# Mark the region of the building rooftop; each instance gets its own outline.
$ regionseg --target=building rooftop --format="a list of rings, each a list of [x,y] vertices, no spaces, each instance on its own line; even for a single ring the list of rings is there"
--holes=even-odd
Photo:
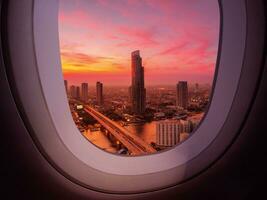
[[[140,50],[136,50],[132,52],[131,55],[133,56],[138,55],[139,56],[140,54]]]

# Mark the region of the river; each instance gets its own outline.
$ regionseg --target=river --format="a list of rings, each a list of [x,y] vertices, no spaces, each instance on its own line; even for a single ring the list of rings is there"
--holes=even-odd
[[[131,124],[123,127],[125,128],[131,132],[133,134],[139,137],[145,141],[146,143],[150,144],[151,142],[155,142],[156,138],[156,127],[155,122],[149,122],[151,123],[137,124]],[[83,133],[83,135],[90,141],[94,144],[102,149],[113,153],[117,152],[116,148],[113,147],[112,144],[105,135],[105,134],[100,131],[96,131],[90,132],[89,130]]]

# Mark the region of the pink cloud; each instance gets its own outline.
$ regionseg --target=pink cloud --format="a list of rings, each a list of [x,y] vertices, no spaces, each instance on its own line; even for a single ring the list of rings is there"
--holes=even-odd
[[[118,32],[122,37],[126,37],[128,39],[123,42],[118,44],[117,46],[133,46],[131,45],[140,46],[149,46],[158,45],[158,43],[155,38],[156,31],[152,28],[142,28],[134,27],[120,26],[122,27],[118,27]]]
[[[204,12],[210,7],[206,6],[201,7],[201,3],[188,0],[181,0],[177,1],[169,0],[131,0],[115,1],[111,0],[79,1],[79,5],[77,10],[67,7],[66,11],[60,10],[59,19],[61,26],[61,47],[63,52],[73,52],[77,62],[83,60],[89,63],[101,62],[100,56],[110,56],[110,54],[119,60],[114,60],[114,68],[119,68],[124,69],[130,66],[128,59],[131,51],[140,48],[146,71],[157,78],[159,74],[164,74],[165,70],[170,71],[175,74],[206,74],[212,75],[215,67],[219,32],[219,21],[218,14],[208,18],[210,12]],[[84,51],[90,54],[85,57],[79,53]],[[216,12],[210,9],[211,14]],[[80,41],[76,44],[74,41]],[[93,6],[92,10],[89,9]]]
[[[100,62],[101,57],[99,57],[88,55],[83,53],[71,52],[61,52],[61,57],[64,59],[68,62],[74,64],[80,65],[84,65],[98,63]]]
[[[80,28],[85,28],[89,29],[94,28],[98,28],[99,26],[96,19],[95,20],[93,16],[89,16],[89,13],[82,10],[74,10],[73,12],[67,13],[63,12],[59,12],[59,20],[61,25],[69,25],[73,27]]]
[[[76,51],[80,48],[84,47],[86,45],[76,42],[68,42],[62,41],[60,44],[60,48],[62,52],[75,51]]]

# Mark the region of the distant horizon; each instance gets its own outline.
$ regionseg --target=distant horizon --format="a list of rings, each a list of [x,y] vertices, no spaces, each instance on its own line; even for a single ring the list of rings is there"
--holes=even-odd
[[[92,83],[86,82],[86,81],[78,83],[79,84],[74,84],[70,83],[68,79],[63,79],[68,81],[68,86],[73,86],[71,85],[77,86],[81,86],[82,83],[88,83],[88,86],[91,87],[95,87],[96,83],[97,82]],[[149,85],[145,85],[145,87],[164,87],[177,86],[175,85],[179,83],[178,82],[175,84],[161,84]],[[101,81],[98,81],[102,83],[103,83],[103,87],[128,87],[132,86],[130,84],[128,85],[112,85],[108,84],[108,85]],[[188,82],[188,85],[191,86],[196,85],[194,84],[199,84],[199,86],[207,85],[211,86],[212,84],[208,82],[204,83],[194,82]],[[180,80],[183,81],[187,81],[185,80]]]
[[[121,77],[117,77],[119,76],[118,74],[114,76],[110,75],[108,76],[105,74],[102,75],[98,74],[97,75],[93,73],[89,74],[85,73],[79,74],[81,73],[73,74],[63,73],[63,77],[64,79],[69,81],[72,85],[76,85],[81,83],[84,82],[92,84],[97,82],[98,81],[102,82],[103,84],[107,83],[110,85],[123,85],[128,86],[126,85],[131,85],[131,76],[130,72],[126,74],[122,74],[121,73]],[[162,72],[162,74],[166,73],[165,76],[169,76],[169,78],[168,83],[164,82],[159,83],[160,79],[155,79],[155,77],[151,76],[145,72],[145,85],[171,85],[176,84],[180,81],[186,81],[190,83],[208,84],[212,84],[214,79],[214,72],[210,75],[188,74],[178,76],[177,74],[172,77],[168,73],[168,71],[164,71],[166,72]],[[117,79],[121,79],[123,83],[119,84],[117,82],[119,81],[113,81]]]
[[[59,29],[60,49],[63,77],[69,81],[71,85],[77,85],[82,82],[89,82],[93,83],[100,81],[107,85],[130,85],[131,81],[131,52],[139,49],[145,71],[145,85],[171,85],[175,84],[180,80],[186,80],[189,82],[207,83],[212,84],[217,56],[219,37],[219,9],[218,2],[211,0],[200,2],[189,0],[171,1],[173,0],[146,0],[142,1],[130,0],[121,1],[111,0],[96,0],[92,1],[76,0],[60,0],[59,17]]]

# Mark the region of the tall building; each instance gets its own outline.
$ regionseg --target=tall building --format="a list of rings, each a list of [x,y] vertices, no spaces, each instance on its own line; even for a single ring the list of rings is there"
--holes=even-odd
[[[180,120],[181,124],[183,128],[183,132],[190,133],[196,128],[199,122],[200,121],[192,120]]]
[[[88,87],[88,83],[82,83],[81,86],[81,100],[85,102],[88,101],[89,96],[88,91],[89,91]]]
[[[140,51],[138,50],[133,52],[132,51],[131,58],[132,80],[131,89],[131,97],[132,111],[136,114],[143,114],[145,111],[146,94],[146,90],[144,86],[144,68],[142,65],[142,59],[140,56]]]
[[[188,88],[187,81],[179,81],[178,85],[177,83],[176,94],[176,103],[177,107],[185,109],[187,109],[188,105]]]
[[[72,85],[70,87],[70,97],[76,99],[80,99],[80,87]]]
[[[99,105],[103,105],[104,101],[103,94],[103,83],[99,82],[97,82],[96,85],[96,96],[97,104]]]
[[[183,131],[183,127],[179,120],[166,120],[162,121],[158,121],[156,124],[156,143],[158,146],[165,147],[170,147],[175,145],[180,142],[180,133],[184,132]]]
[[[68,94],[68,81],[66,80],[64,80],[64,84],[67,96],[68,96],[69,92]]]
[[[80,100],[81,95],[80,88],[79,86],[76,86],[76,99]]]
[[[164,120],[160,121],[156,121],[156,143],[158,146],[165,147],[170,147],[175,145],[180,142],[181,142],[187,138],[190,134],[197,126],[199,122],[200,121],[194,120]]]
[[[76,86],[72,85],[71,84],[69,93],[71,98],[76,98]]]

